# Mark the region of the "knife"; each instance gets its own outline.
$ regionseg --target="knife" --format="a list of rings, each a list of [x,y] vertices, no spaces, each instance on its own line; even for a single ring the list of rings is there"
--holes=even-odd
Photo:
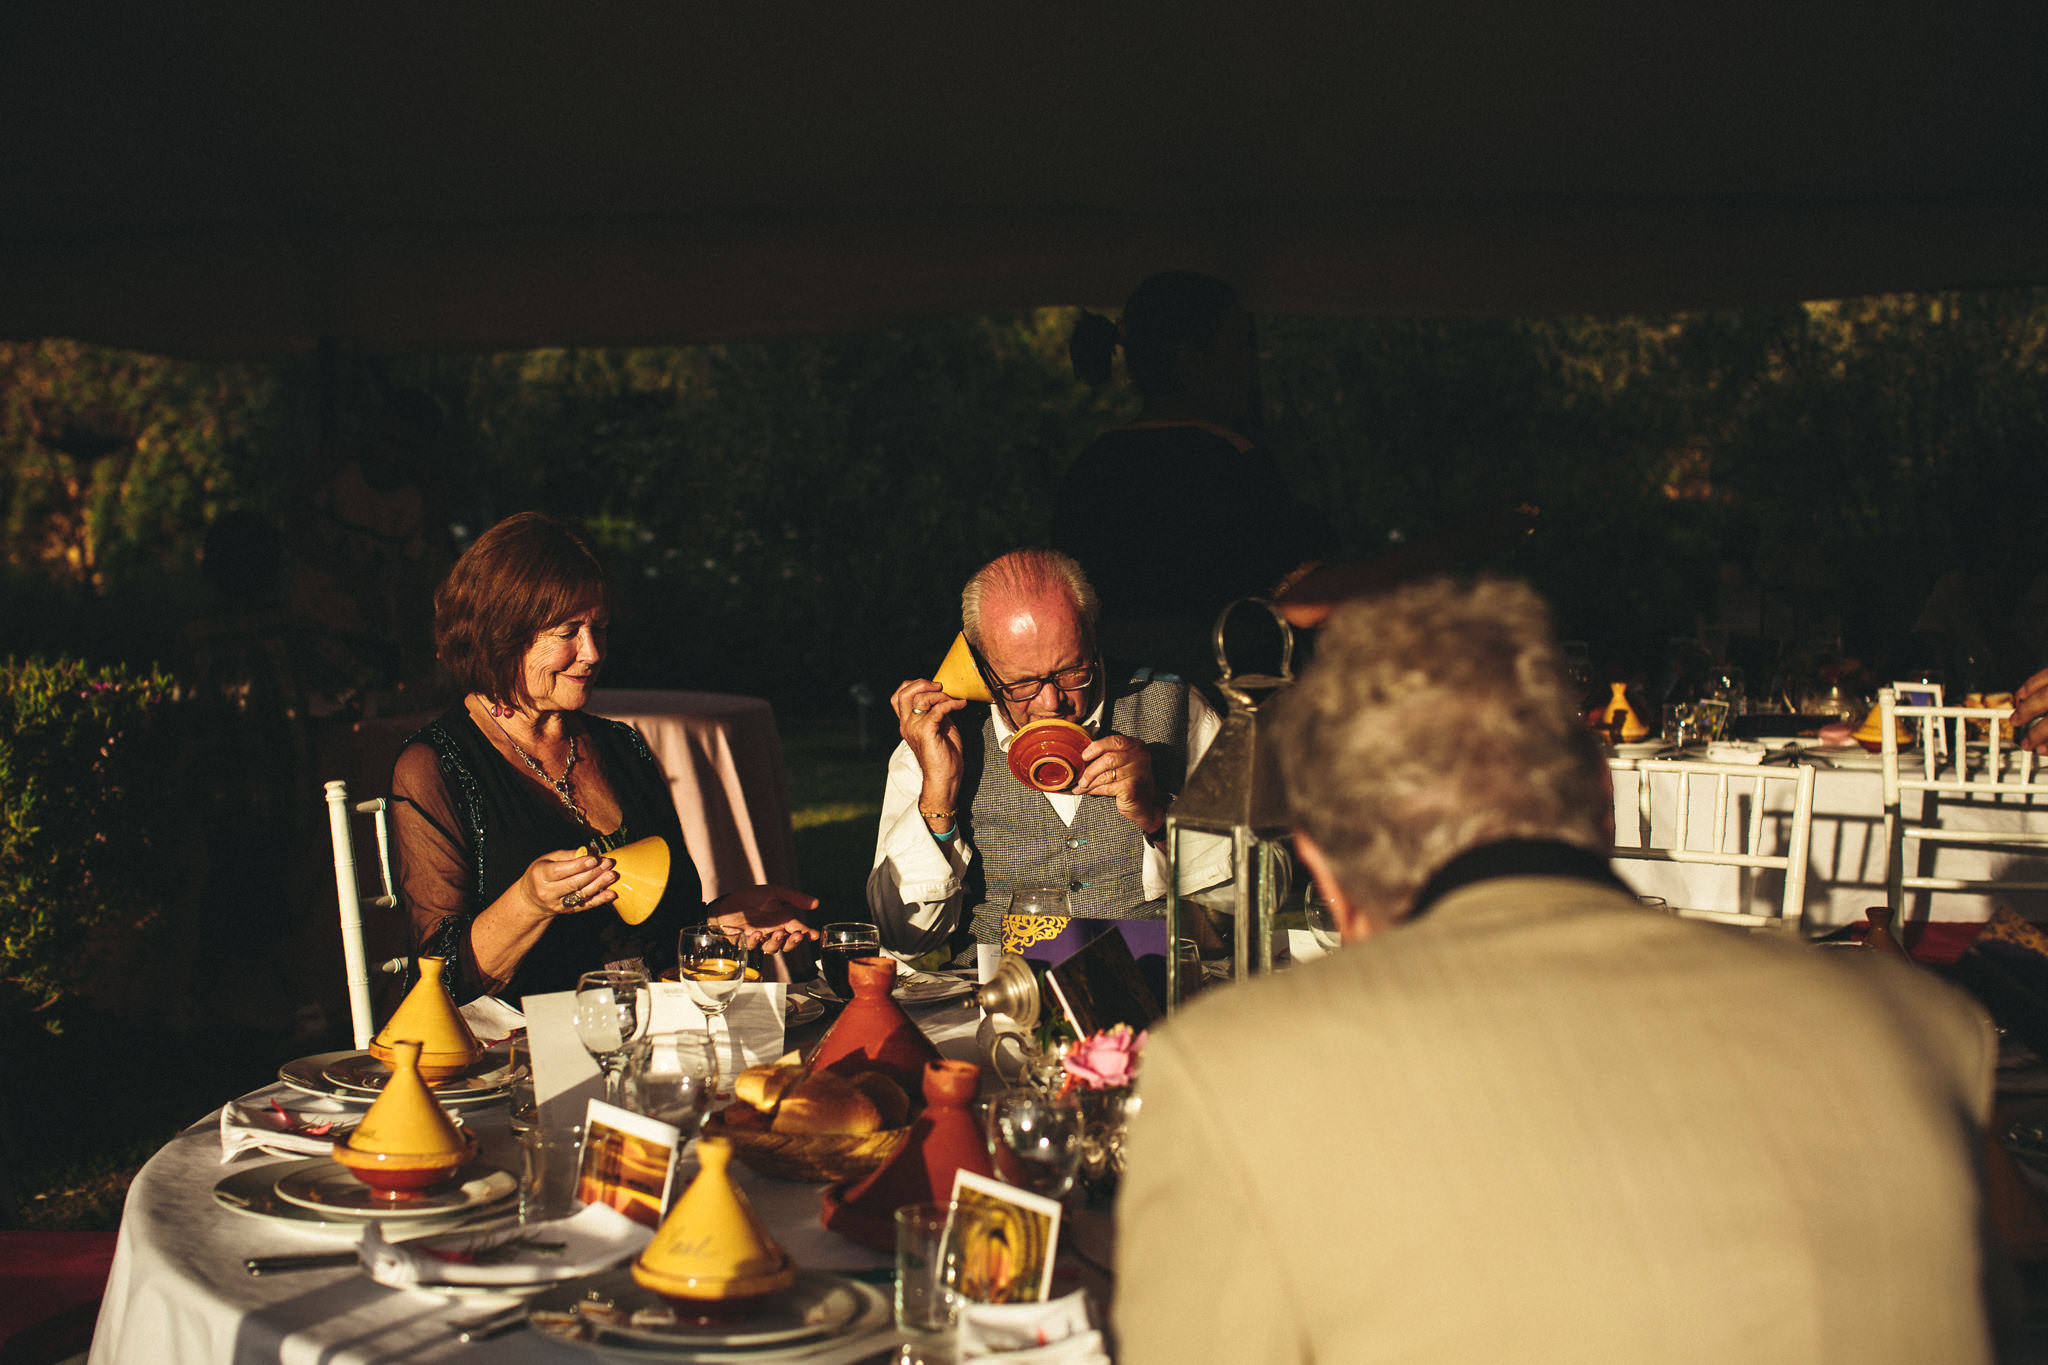
[[[355,1250],[322,1253],[291,1254],[248,1258],[243,1263],[247,1274],[257,1277],[294,1271],[341,1267],[357,1264],[360,1258]],[[395,1243],[422,1239],[460,1231],[482,1232],[516,1224],[517,1212],[498,1208],[473,1214],[455,1222],[420,1230],[414,1235],[388,1238]]]
[[[525,1324],[527,1309],[523,1302],[476,1318],[460,1320],[450,1324],[458,1341],[468,1343],[488,1340]]]

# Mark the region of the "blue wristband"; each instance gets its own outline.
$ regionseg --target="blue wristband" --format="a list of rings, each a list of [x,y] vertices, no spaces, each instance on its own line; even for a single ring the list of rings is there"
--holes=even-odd
[[[933,833],[932,836],[936,842],[943,843],[951,841],[956,835],[958,827],[957,822],[943,833]]]

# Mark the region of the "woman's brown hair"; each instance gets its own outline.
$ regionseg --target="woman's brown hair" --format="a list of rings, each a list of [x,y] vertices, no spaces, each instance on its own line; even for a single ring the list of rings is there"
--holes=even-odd
[[[591,545],[575,527],[540,513],[526,512],[507,518],[480,535],[459,558],[435,597],[435,644],[439,662],[459,688],[498,702],[527,704],[522,667],[526,653],[539,633],[594,603],[603,609],[608,601],[605,575]]]

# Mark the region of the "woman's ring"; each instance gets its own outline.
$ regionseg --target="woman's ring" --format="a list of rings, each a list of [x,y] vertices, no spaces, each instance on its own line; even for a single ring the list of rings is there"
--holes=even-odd
[[[584,904],[585,898],[580,891],[572,891],[562,896],[561,905],[566,910],[574,910],[579,908]]]
[[[916,706],[912,708],[912,715],[924,715],[929,708],[924,706]]]

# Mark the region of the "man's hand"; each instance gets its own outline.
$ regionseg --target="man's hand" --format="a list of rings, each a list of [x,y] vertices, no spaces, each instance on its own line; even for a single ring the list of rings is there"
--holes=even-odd
[[[891,705],[899,719],[899,733],[919,763],[923,779],[920,811],[954,811],[957,806],[963,763],[963,740],[951,715],[966,706],[967,702],[948,696],[938,684],[928,679],[911,679],[901,684],[891,696]],[[950,826],[949,819],[928,817],[926,822],[934,834],[944,834]]]
[[[1126,735],[1108,734],[1092,742],[1081,754],[1086,765],[1074,789],[1077,794],[1115,797],[1118,813],[1134,823],[1149,836],[1164,824],[1165,814],[1153,777],[1151,755],[1142,743]]]
[[[707,908],[707,920],[726,930],[745,948],[757,948],[765,952],[780,952],[795,948],[799,943],[820,940],[820,933],[803,923],[799,914],[818,908],[818,898],[795,890],[769,884],[744,888],[726,895]]]
[[[2033,721],[2048,713],[2048,669],[2044,669],[2028,679],[2015,693],[2015,705],[2010,722],[2020,746],[2041,754],[2048,754],[2048,726],[2029,727]]]

